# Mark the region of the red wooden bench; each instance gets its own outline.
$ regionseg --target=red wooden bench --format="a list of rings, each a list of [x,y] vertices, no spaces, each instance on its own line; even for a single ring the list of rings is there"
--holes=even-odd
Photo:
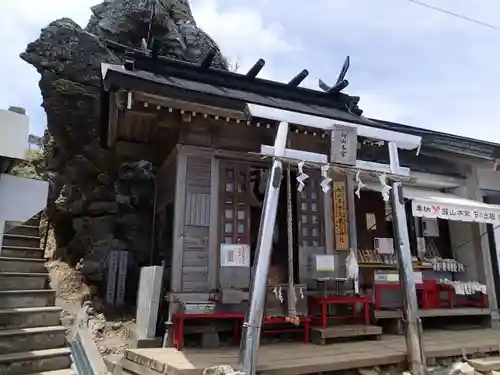
[[[309,311],[312,316],[312,320],[318,320],[318,318],[314,316],[316,313],[318,305],[321,307],[321,314],[319,318],[322,328],[327,328],[327,319],[349,319],[362,320],[366,326],[370,324],[369,306],[371,302],[371,296],[339,296],[321,297],[309,296]],[[327,306],[333,304],[346,304],[352,306],[353,314],[346,316],[327,316]],[[361,304],[363,313],[361,316],[356,315],[356,304]]]
[[[220,313],[200,314],[191,314],[177,313],[172,316],[174,334],[173,335],[173,345],[177,350],[181,350],[183,346],[184,330],[184,321],[188,319],[234,319],[233,334],[233,341],[237,346],[239,343],[239,331],[241,323],[240,323],[244,318],[244,313],[230,313],[218,312]]]
[[[233,334],[233,342],[235,345],[239,345],[240,337],[240,330],[246,314],[240,313],[227,313],[219,312],[221,313],[201,314],[185,314],[181,313],[173,314],[172,318],[173,322],[173,345],[177,350],[181,350],[183,346],[184,330],[184,321],[188,319],[234,319]],[[302,324],[297,328],[286,321],[285,317],[264,317],[261,334],[274,333],[296,332],[303,331],[304,333],[304,342],[309,344],[309,317],[304,316],[300,316],[298,321]],[[281,324],[281,323],[290,325],[290,327],[285,327],[268,329],[264,326],[272,324]]]

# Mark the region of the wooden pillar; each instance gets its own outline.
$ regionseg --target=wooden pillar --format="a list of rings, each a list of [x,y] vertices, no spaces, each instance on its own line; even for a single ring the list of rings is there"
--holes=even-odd
[[[355,195],[355,190],[356,186],[355,185],[354,180],[351,176],[347,176],[346,184],[347,188],[346,195],[347,193],[348,212],[349,248],[354,250],[357,256],[357,252],[358,246],[357,242],[356,217],[355,213],[356,211],[355,207],[356,203],[356,199],[359,199]]]
[[[218,289],[218,268],[220,243],[219,236],[219,199],[220,169],[220,161],[214,156],[212,155],[211,168],[210,206],[210,217],[209,240],[208,269],[208,286],[211,291]]]
[[[181,148],[177,156],[176,167],[176,184],[175,191],[174,214],[173,245],[171,269],[171,292],[180,292],[182,289],[182,268],[184,244],[184,230],[185,214],[186,192],[187,156]]]
[[[333,187],[329,192],[323,195],[324,217],[324,225],[326,254],[335,255],[334,244],[334,225],[333,219],[334,221],[333,208]]]

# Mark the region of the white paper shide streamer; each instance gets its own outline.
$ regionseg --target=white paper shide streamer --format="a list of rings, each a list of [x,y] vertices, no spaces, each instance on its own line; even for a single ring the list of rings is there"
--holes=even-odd
[[[305,186],[305,185],[304,181],[308,179],[309,177],[308,175],[304,173],[303,169],[304,165],[304,162],[299,162],[298,165],[298,175],[296,179],[298,182],[299,183],[297,189],[300,192],[302,192]]]
[[[357,184],[357,188],[355,192],[355,193],[359,200],[360,196],[360,192],[362,188],[366,187],[366,185],[361,181],[360,176],[361,171],[358,170],[355,177],[355,181]]]
[[[355,293],[359,295],[359,285],[358,281],[359,273],[359,266],[356,255],[355,251],[351,248],[348,256],[345,262],[346,266],[347,276],[346,274],[348,280],[352,280],[354,281],[354,285]]]
[[[331,188],[330,184],[332,181],[332,177],[331,179],[328,175],[328,172],[330,167],[327,165],[323,165],[321,168],[321,174],[323,178],[320,184],[320,185],[322,189],[323,193],[325,193],[329,192]]]
[[[387,184],[387,178],[385,173],[378,176],[379,181],[382,186],[381,194],[384,201],[387,202],[389,201],[389,194],[392,187]]]

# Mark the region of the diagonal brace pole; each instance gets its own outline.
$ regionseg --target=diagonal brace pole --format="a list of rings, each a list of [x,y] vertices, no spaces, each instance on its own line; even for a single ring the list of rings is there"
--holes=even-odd
[[[239,364],[241,368],[246,375],[256,375],[257,359],[265,301],[265,296],[272,249],[272,242],[278,205],[281,181],[283,174],[283,166],[281,160],[277,160],[284,155],[288,133],[288,123],[282,122],[278,128],[274,146],[274,156],[272,165],[267,183],[265,197],[261,217],[256,253],[254,260],[254,267],[250,292],[250,307],[245,320],[240,350]]]

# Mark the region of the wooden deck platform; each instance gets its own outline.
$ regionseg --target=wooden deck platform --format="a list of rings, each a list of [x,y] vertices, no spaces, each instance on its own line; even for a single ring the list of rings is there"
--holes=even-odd
[[[345,325],[335,325],[324,328],[313,326],[311,328],[311,342],[317,345],[325,345],[333,342],[328,339],[332,339],[359,338],[357,339],[363,338],[366,340],[381,339],[382,329],[380,326],[356,324],[347,324]]]
[[[491,314],[491,310],[487,308],[465,307],[451,309],[447,308],[419,310],[418,311],[419,316],[423,318],[434,317],[459,316],[486,316]],[[391,319],[398,318],[402,317],[402,312],[399,310],[382,310],[380,311],[375,311],[374,313],[375,319]]]
[[[266,345],[260,347],[258,371],[265,371],[265,375],[301,375],[356,368],[399,363],[405,361],[406,353],[405,341],[403,336],[391,335],[383,335],[380,341],[341,343],[323,346],[318,346],[311,344],[293,343]],[[123,367],[128,371],[123,374],[156,375],[162,374],[171,375],[201,375],[204,368],[216,365],[236,365],[239,349],[232,347],[217,349],[186,349],[182,352],[169,348],[127,350],[122,363]],[[492,329],[479,329],[464,331],[428,331],[424,333],[424,345],[427,358],[458,356],[464,352],[468,354],[492,352],[498,353],[500,338],[500,330]]]

